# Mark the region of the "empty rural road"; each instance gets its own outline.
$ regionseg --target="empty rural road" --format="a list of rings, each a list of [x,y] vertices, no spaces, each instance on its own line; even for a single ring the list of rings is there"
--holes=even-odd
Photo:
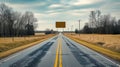
[[[41,43],[34,46],[21,51],[10,56],[0,60],[0,67],[119,67],[119,65],[113,61],[92,50],[86,47],[79,44],[68,38],[60,33],[60,34],[52,38]]]

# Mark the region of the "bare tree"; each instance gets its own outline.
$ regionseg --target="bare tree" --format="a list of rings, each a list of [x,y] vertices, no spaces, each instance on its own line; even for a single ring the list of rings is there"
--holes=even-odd
[[[115,17],[111,17],[111,15],[107,14],[109,15],[101,15],[101,13],[98,9],[97,11],[91,11],[89,17],[89,23],[85,25],[83,31],[87,33],[89,32],[90,33],[96,33],[109,34],[116,34],[120,33],[119,30],[120,32],[119,27],[120,29],[120,21],[117,22]]]
[[[28,36],[29,35],[33,35],[34,33],[34,26],[35,28],[34,23],[35,22],[37,21],[36,18],[34,18],[34,14],[31,12],[26,12],[24,16],[26,24],[25,26],[27,31]]]
[[[0,20],[1,30],[1,36],[7,36],[5,35],[10,36],[11,35],[13,27],[12,29],[13,22],[12,19],[12,9],[7,6],[4,4],[0,4],[0,16],[1,22]]]
[[[0,36],[21,36],[30,35],[34,35],[34,30],[36,27],[35,22],[38,20],[33,16],[35,15],[31,12],[28,12],[28,11],[23,14],[19,13],[21,12],[16,12],[12,10],[13,9],[9,7],[4,4],[0,4]]]

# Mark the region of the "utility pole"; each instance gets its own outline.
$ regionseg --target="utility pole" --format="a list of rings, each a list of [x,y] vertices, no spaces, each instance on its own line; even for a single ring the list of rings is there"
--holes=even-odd
[[[79,37],[80,35],[80,19],[79,21]]]
[[[68,27],[68,31],[69,33],[69,29]]]
[[[71,27],[71,34],[72,36],[73,25]]]

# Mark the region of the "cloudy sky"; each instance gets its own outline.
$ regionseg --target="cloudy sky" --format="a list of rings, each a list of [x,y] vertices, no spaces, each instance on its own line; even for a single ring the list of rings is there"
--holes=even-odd
[[[1,3],[7,3],[5,4],[11,7],[16,11],[23,12],[28,11],[32,11],[37,19],[38,19],[38,22],[35,23],[38,23],[38,26],[36,30],[46,30],[44,29],[48,28],[56,30],[55,25],[55,21],[65,21],[67,22],[67,26],[65,30],[70,30],[72,25],[73,25],[74,30],[76,28],[78,28],[78,21],[80,18],[81,22],[81,28],[83,27],[86,22],[88,22],[89,16],[88,16],[90,12],[91,11],[95,10],[99,10],[103,13],[101,14],[110,14],[112,16],[116,17],[118,20],[120,17],[120,0],[0,0]]]

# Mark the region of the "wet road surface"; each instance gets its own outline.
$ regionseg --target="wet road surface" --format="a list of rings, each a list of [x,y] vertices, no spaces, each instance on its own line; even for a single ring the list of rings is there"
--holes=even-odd
[[[0,60],[0,67],[119,67],[119,65],[113,61],[92,50],[84,46],[77,43],[72,40],[61,34],[58,35],[52,38],[41,43],[26,49],[14,54]]]

